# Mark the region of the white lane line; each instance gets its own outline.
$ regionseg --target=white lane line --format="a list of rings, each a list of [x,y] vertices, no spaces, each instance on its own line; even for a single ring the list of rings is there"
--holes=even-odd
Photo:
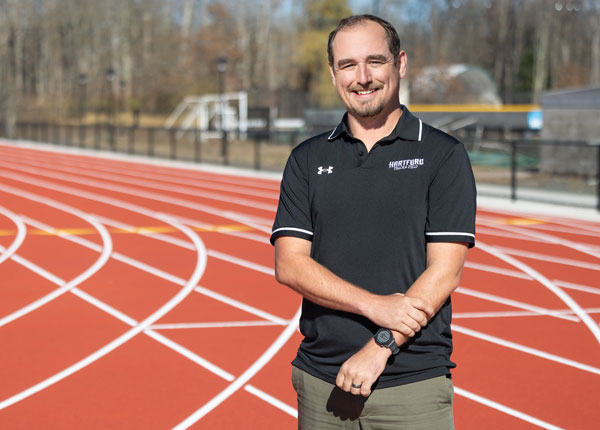
[[[507,254],[529,258],[543,261],[556,263],[573,266],[578,268],[582,268],[594,270],[600,270],[600,264],[591,263],[578,260],[571,259],[553,256],[546,254],[535,253],[528,251],[524,251],[512,248],[495,246],[494,248]]]
[[[540,273],[529,266],[514,258],[505,254],[497,247],[492,247],[481,242],[478,242],[478,247],[488,253],[510,264],[531,276],[560,298],[568,307],[574,311],[576,315],[580,318],[589,329],[596,339],[599,344],[600,342],[600,328],[582,308],[570,296]]]
[[[80,160],[75,161],[59,157],[60,164],[69,167],[92,169],[103,172],[115,173],[128,176],[128,177],[141,178],[160,181],[161,183],[171,185],[175,184],[203,188],[240,194],[277,200],[279,196],[279,192],[258,190],[247,187],[247,183],[243,184],[237,183],[236,186],[226,185],[216,183],[210,184],[205,180],[192,179],[166,175],[162,173],[154,171],[150,172],[142,171],[131,172],[123,169],[96,163],[84,162]],[[38,162],[38,158],[22,155],[18,155],[19,161],[23,159],[30,161]],[[240,189],[239,185],[245,185],[245,188]],[[52,167],[56,167],[57,163],[52,163]]]
[[[66,283],[66,281],[47,271],[41,268],[28,260],[21,257],[17,254],[14,254],[11,259],[29,270],[37,274],[41,277],[57,285],[64,286]]]
[[[248,392],[281,410],[291,416],[297,419],[298,417],[298,413],[296,409],[290,406],[278,399],[257,388],[252,385],[248,384],[243,388]]]
[[[201,357],[179,344],[164,336],[163,335],[152,330],[146,330],[144,333],[155,340],[171,349],[172,349],[214,374],[228,381],[232,381],[236,378],[233,375]]]
[[[571,248],[583,253],[600,259],[600,253],[593,251],[588,245],[582,244],[566,239],[554,236],[546,233],[528,230],[522,227],[501,225],[493,225],[490,222],[488,225],[494,228],[507,232],[516,232],[523,235],[545,241],[553,244]]]
[[[515,212],[499,209],[492,209],[489,211],[501,216],[484,216],[478,215],[478,219],[484,219],[490,221],[499,221],[503,215],[514,218],[523,218],[532,219],[559,225],[563,228],[572,228],[574,227],[593,232],[600,233],[600,229],[595,226],[596,221],[577,219],[578,218],[558,217],[554,217],[538,214],[524,215],[523,212]],[[527,228],[541,229],[556,228],[558,227],[547,224],[528,224]],[[587,234],[582,231],[580,234]],[[571,231],[564,230],[564,232],[569,232]]]
[[[172,323],[156,324],[151,326],[150,329],[155,330],[191,329],[206,328],[221,328],[242,327],[265,326],[273,326],[288,325],[286,324],[278,324],[272,321],[260,320],[258,321],[222,321],[208,322],[186,323]]]
[[[471,262],[467,260],[465,263],[464,267],[479,270],[485,271],[489,272],[513,277],[522,279],[533,280],[533,278],[525,273],[513,270],[490,265]]]
[[[228,381],[233,381],[235,377],[223,369],[194,353],[188,349],[161,334],[155,332],[154,330],[161,329],[199,328],[220,327],[241,327],[271,325],[286,325],[291,322],[287,320],[283,320],[279,323],[271,321],[266,321],[250,321],[211,323],[173,324],[156,324],[149,327],[144,333],[155,340],[170,348],[199,365],[207,370]],[[138,325],[137,321],[87,293],[74,287],[70,292],[128,325],[133,326]],[[288,413],[295,410],[282,402],[254,387],[250,392],[263,400]],[[67,240],[72,240],[86,247],[100,248],[88,240],[81,239],[76,236],[61,236]],[[49,227],[34,221],[38,226],[37,228],[53,230]],[[34,272],[40,271],[33,265]],[[62,283],[65,281],[58,280]]]
[[[43,168],[47,171],[70,172],[68,173],[59,173],[56,175],[65,175],[69,177],[76,175],[79,177],[89,177],[98,179],[102,179],[123,184],[135,185],[141,187],[178,193],[223,202],[231,203],[256,209],[260,209],[268,211],[274,211],[278,208],[276,204],[269,204],[243,198],[230,196],[226,196],[222,193],[218,193],[200,190],[184,186],[180,186],[171,184],[164,184],[157,181],[143,180],[120,175],[112,174],[110,176],[105,174],[92,172],[88,169],[58,167],[46,162],[37,162],[27,161],[25,164],[32,166],[36,169]],[[23,166],[22,160],[15,160],[21,163]],[[26,171],[30,169],[23,167]]]
[[[193,289],[204,272],[207,258],[204,245],[199,237],[191,230],[187,227],[176,223],[164,215],[162,220],[180,230],[190,238],[195,245],[197,250],[197,256],[196,265],[192,274],[184,287],[166,303],[143,321],[119,337],[75,364],[61,371],[41,382],[1,402],[0,403],[0,410],[18,402],[60,381],[94,362],[130,340],[135,336],[146,329],[172,309],[186,297]]]
[[[555,232],[572,234],[584,236],[600,237],[600,230],[594,226],[580,224],[574,221],[567,228],[563,225],[559,226],[554,226],[546,224],[529,225],[526,227],[539,230],[547,230]],[[571,226],[576,226],[576,228],[570,227]]]
[[[120,311],[92,296],[84,291],[77,288],[71,290],[72,295],[73,294],[92,305],[130,326],[136,326],[139,322]]]
[[[537,312],[529,311],[491,311],[487,312],[460,312],[451,314],[453,319],[488,318],[517,317],[525,317],[534,316],[538,317],[543,315]],[[558,315],[573,315],[573,311],[569,310],[561,310],[552,312]],[[585,312],[589,314],[600,313],[600,308],[584,308]]]
[[[494,336],[454,324],[451,325],[452,330],[472,337],[522,352],[548,360],[591,373],[600,375],[600,368],[585,364],[534,348],[523,345]]]
[[[6,248],[4,250],[0,256],[0,264],[10,258],[17,250],[23,242],[26,236],[26,228],[21,218],[6,208],[0,206],[0,213],[11,220],[15,224],[17,228],[17,233],[12,243]]]
[[[272,322],[278,325],[288,325],[289,321],[266,312],[232,298],[200,286],[197,286],[195,291],[206,296],[222,302],[231,306],[252,314],[264,319]]]
[[[507,232],[503,231],[501,232],[496,229],[492,228],[482,227],[479,218],[477,224],[477,235],[482,234],[496,236],[506,238],[511,238],[526,241],[540,243],[540,242],[545,243],[546,241],[532,237],[526,236],[519,234],[511,232]],[[485,225],[489,225],[487,222]]]
[[[465,261],[465,267],[469,268],[508,276],[528,280],[534,280],[532,277],[525,273],[495,266]],[[564,288],[571,289],[593,294],[600,295],[600,288],[593,287],[555,279],[551,281],[556,285]]]
[[[476,402],[497,410],[504,413],[530,423],[542,428],[550,430],[565,430],[561,428],[529,415],[489,399],[463,389],[455,386],[454,389],[455,394],[465,397]]]
[[[22,156],[23,152],[21,148],[33,150],[37,153],[43,153],[39,158],[46,160],[50,157],[80,161],[92,159],[96,164],[114,166],[116,162],[131,171],[139,172],[160,173],[178,178],[187,178],[198,179],[198,173],[205,175],[201,181],[229,184],[246,187],[266,189],[271,191],[279,189],[279,183],[282,174],[261,172],[255,170],[235,168],[198,163],[190,164],[189,162],[172,160],[164,160],[136,155],[110,153],[82,148],[50,146],[46,144],[40,144],[24,141],[12,141],[8,143],[0,141],[0,146],[4,147],[4,153],[8,150],[14,155]],[[15,144],[19,146],[14,152],[9,150],[15,149]],[[272,184],[264,184],[265,180],[272,182]],[[260,183],[254,180],[261,179]]]
[[[31,194],[25,191],[20,191],[17,195],[27,199],[33,200],[46,205],[72,214],[83,219],[92,225],[98,232],[102,239],[102,243],[101,254],[95,262],[80,274],[57,289],[0,319],[0,327],[5,325],[35,310],[62,295],[83,282],[99,271],[106,263],[112,254],[113,248],[112,241],[105,227],[84,213],[75,208],[38,195]],[[0,183],[0,190],[11,193],[15,190],[7,190],[7,188]]]
[[[43,172],[38,169],[12,165],[0,162],[0,166],[4,167],[8,169],[15,170],[49,178],[75,183],[79,185],[84,185],[131,195],[182,207],[185,207],[221,216],[229,212],[235,214],[235,211],[221,210],[215,208],[207,205],[176,197],[172,197],[168,194],[142,190],[143,189],[91,179],[87,179],[73,175],[53,173],[47,171]],[[251,208],[270,212],[274,212],[277,207],[261,207],[264,205],[255,205]],[[21,174],[13,174],[6,172],[2,172],[1,176],[9,177],[22,176]],[[240,202],[230,202],[227,198],[221,201],[240,205]],[[238,215],[242,218],[246,218],[246,215]],[[246,203],[245,207],[250,207]]]
[[[259,242],[263,244],[270,245],[269,237],[267,236],[258,235],[258,234],[250,232],[240,232],[232,231],[230,232],[222,232],[225,234],[242,238]]]
[[[220,259],[224,261],[244,267],[269,275],[274,276],[274,269],[255,263],[250,262],[244,259],[236,257],[217,251],[213,250],[209,250],[208,255],[214,258]]]
[[[183,421],[174,427],[174,430],[180,430],[187,429],[219,405],[247,383],[251,378],[263,368],[284,345],[295,332],[298,326],[298,322],[301,311],[301,306],[297,311],[291,322],[274,342],[261,356],[258,360],[254,363],[241,375],[234,380],[231,384]]]
[[[487,293],[482,292],[463,287],[456,288],[456,292],[478,298],[526,310],[543,315],[550,316],[576,322],[580,322],[579,318],[558,313],[549,309],[514,300]]]
[[[160,334],[154,333],[151,329],[152,325],[150,328],[144,331],[144,333],[166,346],[174,350],[192,361],[224,379],[231,381],[235,378],[232,375],[182,346]],[[137,326],[139,322],[100,300],[77,288],[73,288],[70,292],[85,301],[132,327]],[[42,274],[49,273],[28,261],[28,268],[35,273]],[[58,285],[64,284],[64,282],[53,275],[48,278]]]
[[[195,291],[206,296],[264,319],[272,322],[278,325],[287,325],[289,321],[271,314],[267,312],[201,286],[196,286]],[[123,263],[150,274],[180,286],[184,286],[185,282],[183,279],[157,268],[117,252],[113,252],[112,258]],[[70,235],[62,235],[63,238],[74,242],[86,247],[100,252],[100,247],[96,244],[88,240],[78,236]],[[39,221],[23,216],[27,223],[32,225],[42,230],[53,230],[53,228]]]
[[[147,214],[152,213],[151,218],[156,212],[145,207],[122,200],[77,188],[72,187],[53,182],[38,179],[22,174],[0,171],[0,176],[15,180],[21,182],[87,199],[106,204],[138,213]],[[217,209],[209,206],[196,203],[192,204],[183,200],[179,203],[184,207],[202,212],[208,213],[246,225],[264,232],[270,235],[271,228],[263,226],[259,223],[270,224],[272,219],[261,218],[247,215],[232,211]],[[125,187],[116,187],[101,183],[98,185],[91,185],[102,190],[110,189],[109,190],[134,196],[140,195],[136,190]],[[194,224],[174,214],[168,214],[174,219],[194,226],[199,225],[203,226],[207,225],[195,220]],[[144,197],[149,199],[164,202],[169,197],[159,194],[152,197]],[[81,181],[71,180],[79,185]],[[100,181],[93,181],[97,183]],[[127,190],[120,189],[127,188]]]
[[[571,289],[588,293],[598,295],[600,295],[600,288],[586,286],[570,282],[558,280],[554,280],[553,282],[557,285],[564,288]]]

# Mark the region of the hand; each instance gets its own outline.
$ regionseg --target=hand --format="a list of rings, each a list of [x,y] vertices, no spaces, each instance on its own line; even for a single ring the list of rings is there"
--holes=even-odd
[[[367,398],[371,393],[371,387],[383,371],[391,352],[388,348],[380,347],[371,339],[364,347],[344,362],[339,371],[336,380],[336,385],[345,392],[349,392],[355,395],[361,395]],[[361,388],[357,388],[358,384]]]
[[[425,301],[421,299],[404,295],[399,293],[385,296],[378,296],[377,301],[372,311],[373,316],[368,316],[371,321],[380,326],[394,330],[409,338],[414,336],[421,328],[426,326],[429,318],[433,317],[434,309]]]

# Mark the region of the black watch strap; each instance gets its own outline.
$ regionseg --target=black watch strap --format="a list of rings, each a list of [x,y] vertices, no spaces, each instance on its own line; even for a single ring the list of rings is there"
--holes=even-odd
[[[375,341],[379,346],[389,348],[394,356],[396,354],[399,352],[399,348],[395,341],[395,340],[390,329],[384,328],[380,328],[377,332],[374,337]]]

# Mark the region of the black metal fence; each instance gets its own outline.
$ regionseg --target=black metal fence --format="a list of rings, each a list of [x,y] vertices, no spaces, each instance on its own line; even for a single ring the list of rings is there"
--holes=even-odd
[[[470,155],[480,194],[509,197],[513,200],[530,200],[582,207],[596,207],[600,212],[600,142],[580,141],[553,141],[543,140],[522,130],[514,131],[504,129],[492,130],[462,129],[457,136],[464,142]],[[91,124],[67,124],[22,122],[17,124],[15,132],[18,139],[76,147],[110,151],[194,162],[202,162],[281,172],[292,148],[301,140],[311,134],[248,132],[245,136],[238,133],[216,134],[205,130],[152,127],[123,126],[104,123]]]
[[[127,126],[106,123],[86,124],[62,124],[42,122],[18,122],[15,129],[15,138],[30,141],[52,143],[58,145],[109,151],[153,157],[196,162],[203,162],[264,170],[278,171],[283,168],[291,149],[301,139],[297,132],[270,134],[258,131],[249,131],[244,134],[237,132],[220,132],[197,129]]]

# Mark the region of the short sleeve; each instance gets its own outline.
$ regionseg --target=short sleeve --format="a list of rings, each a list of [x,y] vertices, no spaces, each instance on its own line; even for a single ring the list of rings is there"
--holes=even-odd
[[[280,189],[280,197],[276,216],[270,240],[272,245],[279,236],[292,236],[312,241],[313,235],[313,230],[310,212],[308,176],[306,172],[306,163],[300,163],[298,159],[298,155],[295,150],[290,156],[285,167]]]
[[[430,184],[428,198],[428,210],[425,235],[427,242],[467,242],[471,248],[475,243],[476,188],[470,161],[463,144],[457,141],[450,149],[441,162]]]

